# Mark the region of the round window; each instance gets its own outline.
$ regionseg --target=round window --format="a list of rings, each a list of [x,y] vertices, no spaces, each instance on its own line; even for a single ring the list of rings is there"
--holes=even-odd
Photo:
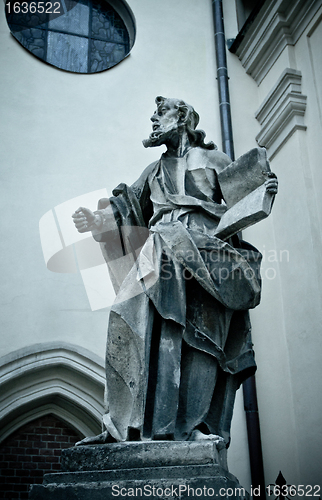
[[[115,8],[115,1],[110,3],[104,0],[79,0],[23,1],[11,0],[6,3],[6,15],[8,24],[13,35],[27,50],[40,59],[58,68],[77,73],[96,73],[112,67],[124,59],[128,54],[134,43],[134,22],[128,10],[122,3],[122,8],[127,19],[127,26],[123,18]]]

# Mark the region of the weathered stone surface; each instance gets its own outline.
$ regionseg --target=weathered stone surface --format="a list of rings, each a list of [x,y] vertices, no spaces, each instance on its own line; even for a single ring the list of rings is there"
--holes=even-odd
[[[136,481],[140,480],[145,481],[150,480],[175,479],[188,479],[202,477],[216,477],[226,476],[230,478],[235,477],[226,470],[216,464],[209,464],[207,465],[200,465],[161,467],[151,467],[128,469],[118,469],[102,471],[96,471],[70,472],[45,474],[44,478],[43,485],[48,486],[54,484],[78,484],[111,482],[111,483],[127,481]]]
[[[240,222],[247,225],[260,220],[269,209],[263,207],[262,198],[273,197],[277,190],[277,179],[269,179],[270,172],[264,149],[253,149],[234,162],[211,143],[204,143],[205,133],[197,128],[199,117],[193,107],[181,100],[157,96],[157,108],[151,118],[153,131],[144,143],[145,147],[166,146],[166,151],[159,160],[149,165],[132,186],[121,184],[113,191],[113,198],[102,200],[96,213],[80,206],[73,215],[75,226],[80,233],[92,231],[94,237],[101,245],[117,295],[109,316],[106,356],[106,375],[108,403],[103,419],[104,431],[101,435],[83,439],[83,445],[140,440],[154,440],[185,441],[199,439],[212,435],[220,436],[228,447],[235,392],[240,384],[255,372],[255,362],[250,340],[250,325],[248,309],[256,307],[260,300],[259,270],[261,257],[256,249],[234,237],[228,242],[222,240],[241,229]],[[120,276],[111,262],[122,261],[124,255],[138,256],[135,265],[125,268],[120,262]],[[177,455],[164,455],[160,447],[153,466],[160,462],[169,465],[176,463]],[[143,444],[135,466],[140,467],[145,455]],[[215,233],[220,220],[226,216],[223,233]],[[118,226],[118,243],[111,244],[111,234]],[[137,227],[146,229],[146,238],[138,238]],[[102,460],[108,464],[115,460],[112,452]],[[133,458],[124,453],[124,461],[130,468]],[[245,203],[249,195],[253,203]]]
[[[62,470],[71,472],[97,470],[122,469],[128,469],[150,467],[159,467],[183,465],[193,465],[218,464],[227,469],[226,455],[227,451],[225,448],[218,451],[215,442],[204,440],[206,441],[186,442],[173,442],[161,441],[157,442],[149,441],[138,442],[116,443],[101,445],[81,446],[63,450],[61,460]]]
[[[270,167],[267,159],[266,150],[263,148],[255,148],[240,157],[229,165],[218,174],[218,179],[224,199],[229,209],[264,183],[267,179],[270,172]]]
[[[234,476],[228,472],[226,461],[226,449],[220,449],[221,445],[211,441],[198,442],[152,442],[138,442],[116,443],[67,449],[63,451],[62,466],[66,472],[45,475],[43,485],[33,485],[30,494],[30,500],[108,500],[119,496],[123,498],[134,497],[175,498],[181,495],[183,499],[194,496],[204,499],[213,496],[220,496],[241,499],[248,498],[248,494],[243,490]]]
[[[237,479],[223,467],[215,463],[216,455],[211,449],[210,443],[205,443],[203,453],[201,443],[189,443],[188,447],[182,446],[182,459],[178,458],[180,446],[172,451],[173,443],[153,443],[138,450],[137,443],[116,444],[110,470],[84,470],[98,464],[101,468],[107,465],[104,458],[113,445],[91,446],[86,448],[91,452],[86,454],[87,458],[81,458],[81,453],[84,448],[66,450],[63,460],[64,467],[74,468],[79,460],[82,470],[78,472],[69,471],[61,473],[45,475],[43,485],[33,485],[30,494],[29,500],[109,500],[117,497],[128,498],[132,497],[173,498],[180,497],[184,499],[194,496],[203,499],[211,497],[227,497],[241,500],[250,498],[248,494],[240,485]],[[157,459],[163,456],[163,462],[168,462],[167,466],[153,466]],[[130,463],[134,464],[134,468],[124,468]],[[139,463],[145,462],[146,467],[138,467]],[[140,455],[137,461],[135,457],[136,449]],[[202,465],[196,463],[203,460],[208,462]],[[168,452],[168,461],[166,457],[166,448]],[[100,456],[104,461],[100,464]],[[178,443],[183,445],[188,443]]]
[[[266,191],[266,186],[263,184],[240,200],[225,213],[221,218],[216,230],[215,235],[220,238],[226,240],[238,232],[241,231],[267,217],[270,213],[274,199],[274,195]]]

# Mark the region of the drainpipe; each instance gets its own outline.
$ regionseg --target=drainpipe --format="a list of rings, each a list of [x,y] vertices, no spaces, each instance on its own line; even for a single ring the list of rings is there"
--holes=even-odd
[[[223,18],[222,1],[213,0],[212,4],[213,8],[213,13],[215,37],[216,60],[217,64],[217,74],[219,98],[219,105],[221,126],[222,142],[222,150],[233,160],[235,159],[234,155],[234,151],[232,127],[230,107],[230,102],[228,82],[227,62],[226,57],[226,46],[224,29]]]
[[[226,53],[226,45],[224,29],[222,0],[212,0],[214,25],[218,88],[222,141],[222,150],[234,161],[234,151],[232,127],[228,81],[228,77]],[[260,495],[256,494],[256,498],[265,500],[265,486],[263,462],[260,431],[255,378],[253,375],[243,383],[244,408],[246,413],[246,420],[252,484],[253,492],[255,487],[260,487]]]
[[[253,375],[244,381],[243,386],[244,407],[246,414],[246,420],[250,461],[252,484],[252,489],[255,494],[254,489],[260,487],[260,494],[255,497],[261,500],[266,500],[264,472],[262,452],[259,417],[257,401],[257,397],[255,376]]]

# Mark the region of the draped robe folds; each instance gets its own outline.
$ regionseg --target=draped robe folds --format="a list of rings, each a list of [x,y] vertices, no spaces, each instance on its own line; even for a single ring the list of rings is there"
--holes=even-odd
[[[223,153],[193,147],[181,158],[171,158],[167,153],[145,170],[137,182],[130,187],[122,184],[115,189],[111,200],[100,200],[98,211],[104,220],[106,212],[112,208],[117,227],[105,224],[93,237],[100,242],[117,294],[109,318],[106,359],[107,409],[102,421],[106,428],[117,441],[144,439],[189,439],[194,428],[220,435],[228,442],[235,393],[241,382],[255,372],[256,367],[250,339],[250,326],[248,310],[256,306],[260,299],[260,253],[253,247],[235,237],[228,242],[215,238],[214,232],[225,209],[216,174],[229,164],[231,160]]]

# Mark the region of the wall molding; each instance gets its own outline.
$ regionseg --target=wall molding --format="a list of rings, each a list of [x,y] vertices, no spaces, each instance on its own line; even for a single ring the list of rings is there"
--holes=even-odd
[[[306,126],[304,122],[304,117],[306,106],[307,96],[303,95],[301,91],[301,85],[302,77],[301,72],[290,68],[286,68],[273,88],[260,106],[255,115],[261,126],[261,130],[256,137],[258,144],[268,150],[268,156],[271,160],[296,130],[306,130]]]
[[[0,441],[2,441],[12,433],[27,423],[50,412],[63,420],[83,435],[94,435],[101,432],[101,422],[104,411],[104,398],[105,378],[104,361],[86,350],[67,344],[50,343],[41,345],[30,346],[27,350],[22,349],[0,359],[0,426],[1,430]]]
[[[287,45],[294,45],[302,34],[322,4],[322,0],[267,0],[237,47],[234,52],[239,58],[247,73],[259,84],[263,79]]]

